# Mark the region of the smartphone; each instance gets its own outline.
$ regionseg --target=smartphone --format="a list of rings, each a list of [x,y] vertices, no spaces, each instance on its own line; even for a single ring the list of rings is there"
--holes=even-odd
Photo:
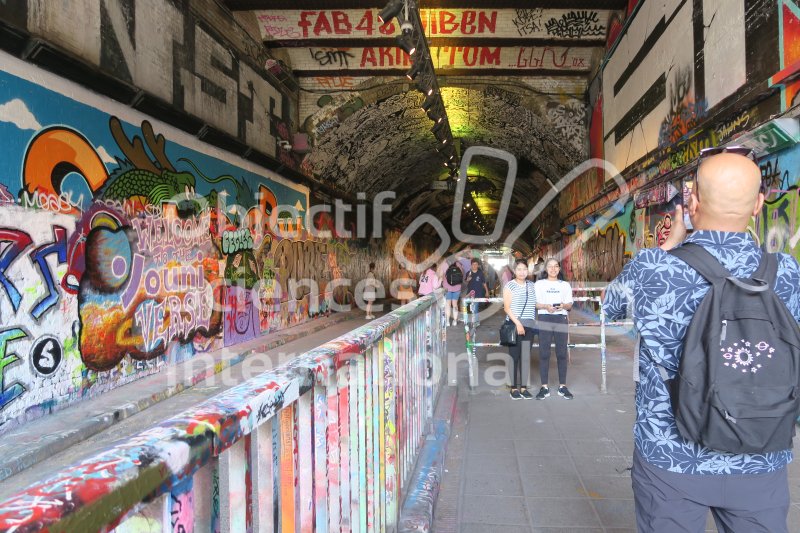
[[[553,307],[557,308],[561,308],[562,306],[562,304],[560,303],[557,303],[553,304]]]
[[[687,207],[692,190],[694,186],[694,181],[689,181],[687,180],[683,183],[681,199],[681,204],[683,208],[683,219],[685,227],[689,231],[693,230],[693,228],[689,215]]]

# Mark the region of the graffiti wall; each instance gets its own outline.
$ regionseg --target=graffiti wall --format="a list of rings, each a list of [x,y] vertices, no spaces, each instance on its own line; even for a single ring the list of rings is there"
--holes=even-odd
[[[790,253],[800,260],[800,190],[798,186],[800,179],[800,147],[796,146],[761,159],[759,163],[768,191],[766,201],[761,213],[753,222],[752,229],[757,238],[768,250]]]
[[[682,140],[734,97],[759,84],[763,84],[782,68],[778,55],[779,13],[774,2],[707,0],[703,2],[685,2],[672,0],[664,2],[644,2],[617,42],[602,72],[602,110],[604,154],[619,170],[624,170],[658,148],[668,147]],[[713,145],[721,139],[705,135],[700,141],[701,147]],[[776,99],[774,107],[765,117],[780,110]]]
[[[553,254],[565,250],[564,272],[571,281],[609,281],[621,271],[627,260],[643,248],[651,248],[661,245],[669,235],[677,203],[688,198],[695,174],[691,172],[678,179],[652,187],[640,187],[626,204],[625,210],[601,226],[578,223],[572,227],[575,234],[565,236],[563,242],[545,248],[544,253]],[[758,244],[770,251],[788,253],[800,259],[800,172],[800,144],[763,157],[758,160],[767,193],[765,203],[760,214],[752,220],[749,230]],[[595,217],[590,216],[588,222],[592,222]]]
[[[643,3],[619,38],[602,73],[602,88],[593,98],[595,110],[591,119],[603,121],[603,141],[598,145],[599,136],[591,135],[592,154],[602,154],[622,172],[631,194],[622,213],[602,228],[591,222],[620,197],[620,192],[596,175],[581,176],[558,200],[567,245],[581,238],[587,245],[573,249],[567,263],[575,278],[601,282],[612,278],[640,248],[659,246],[670,232],[676,201],[688,195],[693,173],[692,166],[703,148],[729,143],[751,146],[757,154],[768,196],[761,214],[752,221],[750,232],[768,250],[789,252],[800,258],[797,200],[798,135],[781,132],[788,118],[767,122],[796,103],[797,39],[792,38],[800,28],[800,8],[795,0],[773,2],[689,2]],[[653,187],[654,180],[663,180],[669,172],[670,180]],[[791,125],[786,132],[797,131]]]
[[[0,136],[5,144],[0,159],[0,351],[0,430],[88,396],[98,394],[201,353],[242,342],[331,312],[332,303],[352,301],[352,287],[334,282],[347,277],[357,279],[370,257],[389,257],[384,244],[329,235],[325,238],[304,223],[309,205],[309,190],[246,161],[202,143],[191,136],[9,56],[0,53]],[[384,278],[389,278],[389,266],[383,265]]]
[[[286,126],[293,120],[295,97],[267,73],[264,63],[269,59],[262,43],[250,36],[229,16],[222,16],[220,6],[206,0],[152,0],[147,2],[130,0],[103,2],[95,0],[75,0],[67,3],[42,0],[8,0],[0,3],[0,18],[23,35],[29,33],[41,38],[44,42],[34,41],[26,53],[32,61],[53,56],[50,46],[77,57],[101,73],[96,82],[98,90],[143,109],[170,109],[164,115],[167,122],[185,113],[190,118],[177,122],[189,130],[198,131],[206,124],[264,154],[278,158],[282,155],[276,144],[283,137],[280,125]],[[71,59],[58,57],[59,71],[83,84],[83,70],[71,71]],[[120,84],[113,88],[110,79]]]

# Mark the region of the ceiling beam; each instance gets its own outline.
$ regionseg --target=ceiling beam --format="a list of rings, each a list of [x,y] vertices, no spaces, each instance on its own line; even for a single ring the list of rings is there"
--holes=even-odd
[[[566,40],[530,38],[500,38],[496,39],[476,38],[440,38],[428,38],[429,46],[436,47],[480,47],[553,47],[592,48],[605,49],[605,39],[580,39]],[[294,48],[305,47],[328,48],[353,48],[382,46],[387,47],[396,47],[394,36],[387,38],[322,39],[272,40],[264,40],[263,45],[268,48]]]
[[[580,77],[587,78],[590,73],[589,71],[574,71],[564,70],[511,68],[507,69],[485,69],[476,68],[472,69],[436,69],[437,76],[467,76],[471,77],[488,76],[511,76],[544,77],[552,76],[565,77]],[[293,74],[298,77],[321,77],[344,76],[356,77],[365,76],[401,76],[408,68],[397,69],[353,69],[333,71],[329,70],[292,70]]]
[[[429,8],[465,8],[472,9],[489,8],[493,9],[514,8],[526,8],[565,9],[569,10],[578,9],[610,9],[621,10],[626,9],[629,0],[471,0],[433,0],[420,7]],[[386,2],[382,0],[225,0],[225,4],[232,11],[289,9],[302,10],[343,9],[374,8],[381,8]]]

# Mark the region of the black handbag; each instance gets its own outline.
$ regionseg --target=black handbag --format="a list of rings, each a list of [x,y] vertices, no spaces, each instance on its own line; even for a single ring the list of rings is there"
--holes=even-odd
[[[517,343],[517,334],[516,325],[508,318],[506,318],[500,328],[500,345],[505,346],[515,346]]]
[[[506,318],[500,328],[499,334],[500,338],[500,345],[505,346],[515,346],[518,341],[518,333],[516,328],[516,324],[507,317]],[[521,315],[523,315],[526,307],[529,295],[528,290],[528,282],[526,281],[525,286],[526,298]]]

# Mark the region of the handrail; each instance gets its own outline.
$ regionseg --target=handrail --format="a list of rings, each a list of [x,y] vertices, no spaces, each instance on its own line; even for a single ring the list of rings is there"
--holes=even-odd
[[[429,372],[444,357],[443,304],[438,293],[410,303],[385,316],[306,353],[273,370],[267,371],[135,436],[122,441],[88,459],[64,468],[54,465],[59,474],[34,484],[0,504],[0,532],[54,531],[77,532],[106,531],[148,520],[164,526],[163,531],[334,531],[386,531],[395,528],[406,480],[411,472],[442,384],[442,376]]]

